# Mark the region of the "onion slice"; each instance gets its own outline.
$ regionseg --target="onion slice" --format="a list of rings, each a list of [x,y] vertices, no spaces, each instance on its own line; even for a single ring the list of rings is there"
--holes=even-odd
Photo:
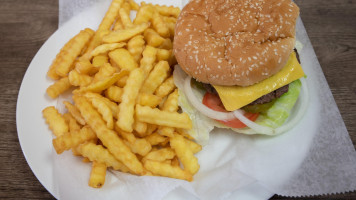
[[[234,111],[233,112],[234,116],[238,119],[248,127],[255,131],[257,132],[255,133],[259,133],[263,134],[272,135],[274,134],[275,130],[269,127],[260,125],[252,121],[245,117],[241,111],[240,110],[236,110]]]
[[[209,108],[200,102],[196,97],[191,87],[191,77],[189,76],[187,76],[184,81],[184,92],[186,95],[190,103],[200,112],[208,117],[213,119],[226,121],[229,120],[235,119],[235,117],[233,113],[231,112],[221,112],[213,110]]]

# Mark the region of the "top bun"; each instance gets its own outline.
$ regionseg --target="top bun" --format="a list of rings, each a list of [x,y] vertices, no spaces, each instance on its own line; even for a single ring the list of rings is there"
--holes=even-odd
[[[184,71],[199,81],[216,85],[225,85],[229,86],[233,85],[246,86],[254,84],[263,80],[273,75],[283,68],[293,50],[295,43],[295,28],[296,20],[299,14],[299,9],[296,4],[289,0],[193,0],[185,6],[178,18],[176,28],[174,43],[174,52],[178,62]]]

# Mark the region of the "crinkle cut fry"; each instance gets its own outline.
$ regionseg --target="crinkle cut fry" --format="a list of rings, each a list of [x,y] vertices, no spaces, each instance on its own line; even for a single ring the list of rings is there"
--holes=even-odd
[[[115,170],[119,170],[123,172],[128,172],[129,170],[123,163],[118,160],[106,149],[102,146],[101,145],[97,145],[91,142],[88,142],[78,146],[76,149],[81,155],[87,158],[91,161],[97,161],[103,163],[105,163],[108,167],[112,167]]]
[[[48,107],[44,108],[42,112],[47,124],[48,124],[54,135],[58,137],[68,132],[69,128],[65,120],[62,116],[54,106],[50,106]]]
[[[71,45],[66,51],[66,55],[61,57],[63,58],[61,60],[56,67],[56,73],[60,76],[64,77],[67,76],[73,66],[73,64],[75,60],[81,53],[83,49],[88,42],[92,37],[94,35],[94,31],[88,28],[87,29],[80,31],[80,33],[79,34],[75,36],[74,40]]]
[[[113,155],[117,159],[123,163],[135,174],[142,175],[144,171],[142,165],[137,158],[135,154],[131,152],[131,151],[117,135],[115,132],[107,128],[105,122],[101,119],[100,115],[93,107],[84,97],[78,96],[73,96],[74,102],[75,100],[76,105],[81,112],[82,115],[85,119],[88,125],[90,125],[92,129],[96,132],[97,136]]]
[[[52,140],[53,145],[58,155],[59,154],[60,154],[66,150],[68,150],[81,144],[92,139],[96,138],[96,136],[92,129],[89,127],[83,127],[81,130],[70,133],[66,133]]]
[[[98,161],[93,161],[92,166],[90,177],[88,185],[91,187],[96,188],[100,188],[104,185],[105,181],[106,172],[107,168],[105,164],[104,163],[96,162]]]
[[[88,47],[86,53],[89,53],[96,47],[101,43],[101,33],[104,31],[110,30],[110,29],[118,15],[119,15],[119,10],[121,7],[124,1],[125,0],[113,0],[100,25],[99,26],[99,27]]]

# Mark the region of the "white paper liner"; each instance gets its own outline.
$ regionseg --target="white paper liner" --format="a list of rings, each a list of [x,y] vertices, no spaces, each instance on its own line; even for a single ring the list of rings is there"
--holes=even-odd
[[[237,197],[240,191],[253,191],[257,199],[269,198],[274,193],[287,196],[305,196],[338,193],[356,190],[356,154],[352,143],[316,57],[302,22],[298,19],[297,28],[297,39],[304,45],[303,50],[299,52],[303,68],[306,74],[310,92],[310,102],[308,110],[301,122],[292,130],[278,137],[254,136],[249,136],[237,134],[225,130],[217,129],[211,134],[210,143],[197,155],[201,166],[199,173],[195,175],[192,184],[185,181],[159,177],[139,177],[121,173],[107,173],[105,185],[100,189],[94,189],[87,186],[91,165],[86,163],[82,163],[80,158],[72,156],[70,151],[58,156],[53,152],[54,180],[55,196],[61,199],[108,199],[124,197],[132,199],[151,199],[172,198],[177,196],[190,198],[217,199]],[[59,0],[59,26],[69,27],[64,23],[80,11],[84,11],[72,19],[80,23],[80,29],[84,25],[96,29],[111,0],[83,0],[79,1]],[[176,6],[183,6],[188,0],[168,2]],[[163,0],[146,1],[162,4],[169,3]],[[71,30],[75,35],[79,30]],[[87,13],[89,8],[91,14]]]

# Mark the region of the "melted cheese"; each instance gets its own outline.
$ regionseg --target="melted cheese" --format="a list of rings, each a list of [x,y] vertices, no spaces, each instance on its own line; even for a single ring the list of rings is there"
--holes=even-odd
[[[256,84],[249,86],[245,87],[237,86],[220,86],[212,85],[216,89],[224,106],[228,111],[232,111],[240,108],[273,91],[298,79],[304,76],[303,70],[298,61],[294,52],[290,56],[286,64],[279,72],[272,76]]]

